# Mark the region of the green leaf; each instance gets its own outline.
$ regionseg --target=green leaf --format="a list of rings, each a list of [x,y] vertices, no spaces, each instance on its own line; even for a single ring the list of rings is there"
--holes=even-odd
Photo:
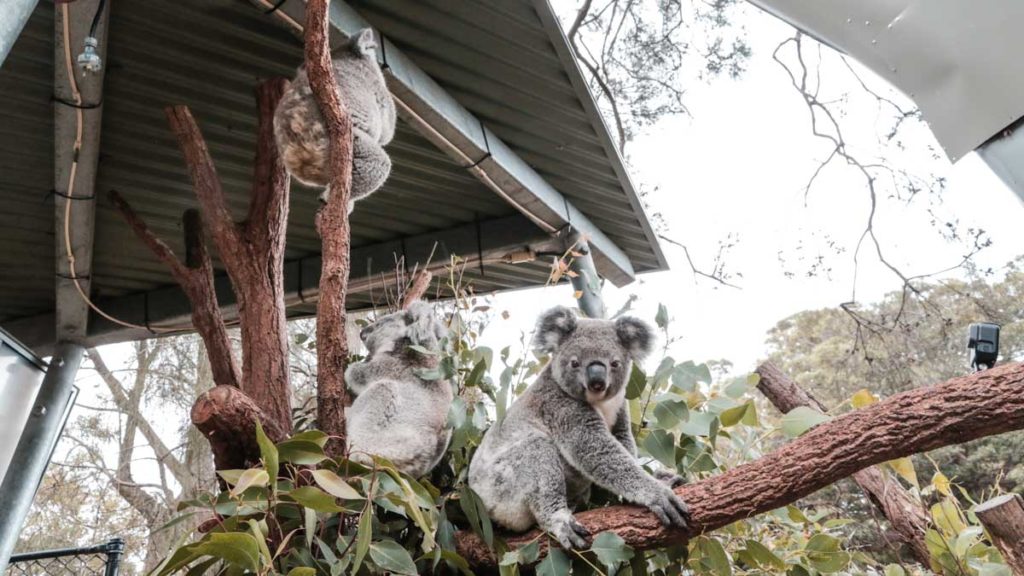
[[[287,574],[287,576],[316,576],[316,568],[300,566],[292,568]]]
[[[896,564],[888,564],[884,569],[884,576],[906,576],[906,572],[900,565]]]
[[[665,399],[658,402],[654,407],[654,414],[659,426],[663,429],[669,430],[688,420],[689,412],[686,402],[679,400]]]
[[[731,562],[728,555],[722,545],[717,539],[708,537],[699,537],[697,548],[700,558],[700,564],[708,569],[717,576],[732,576],[732,571]]]
[[[728,409],[719,414],[719,418],[723,427],[729,427],[738,423],[746,416],[746,412],[750,409],[753,408],[751,404],[747,403]]]
[[[706,412],[694,412],[689,412],[687,422],[684,423],[680,429],[683,433],[689,436],[709,436],[711,433],[712,423],[717,421],[717,416]]]
[[[595,537],[591,546],[591,550],[597,557],[599,561],[607,567],[609,573],[614,573],[617,566],[622,563],[629,561],[633,556],[633,551],[617,533],[605,531],[599,534]]]
[[[265,536],[258,523],[255,519],[249,519],[247,522],[250,528],[251,533],[259,546],[259,550],[263,560],[263,565],[269,565],[273,562],[273,557],[267,545]]]
[[[391,573],[407,575],[417,575],[417,567],[408,551],[396,542],[389,540],[371,543],[369,549],[370,557],[377,566]]]
[[[671,469],[675,469],[677,463],[675,457],[675,439],[672,434],[663,430],[654,429],[643,440],[643,445],[646,451],[660,462]]]
[[[321,445],[314,441],[290,439],[282,442],[277,445],[280,460],[301,466],[308,465],[315,465],[327,458]]]
[[[669,317],[667,307],[663,304],[659,303],[657,312],[655,317],[655,321],[658,327],[662,329],[668,328],[669,321]]]
[[[317,430],[308,430],[291,436],[287,441],[307,441],[312,442],[318,445],[322,448],[324,447],[329,439],[329,436],[324,432]]]
[[[216,472],[229,486],[233,486],[237,484],[241,476],[246,470],[238,469],[229,469],[227,470],[220,470]]]
[[[328,493],[335,497],[347,500],[364,500],[363,496],[332,471],[325,469],[318,469],[312,471],[313,478],[320,487]]]
[[[840,550],[841,543],[838,539],[827,534],[819,533],[812,536],[805,547],[808,559],[814,568],[823,573],[832,573],[841,571],[849,564],[850,558],[848,554]]]
[[[266,435],[258,419],[256,425],[256,434],[265,470],[268,475],[269,479],[273,481],[271,487],[276,486],[276,481],[279,475],[279,463],[278,450]]]
[[[181,514],[177,515],[169,521],[158,528],[151,533],[155,533],[154,534],[170,528],[190,518],[198,513],[198,511],[194,511]]]
[[[299,487],[288,492],[288,496],[295,500],[298,504],[316,511],[326,513],[343,512],[345,509],[337,505],[333,497],[318,488],[311,486]]]
[[[568,557],[560,550],[556,548],[549,548],[548,553],[537,566],[536,573],[539,576],[564,576],[569,574],[570,563]]]
[[[746,548],[750,555],[759,567],[767,571],[776,571],[780,572],[785,569],[786,563],[768,548],[759,542],[752,540],[746,540]]]
[[[372,537],[372,507],[370,507],[361,514],[357,529],[355,556],[351,574],[357,574],[360,566],[369,548]]]
[[[465,381],[466,386],[483,388],[483,377],[486,373],[488,366],[488,364],[485,359],[480,359],[475,365]]]
[[[647,378],[643,371],[634,363],[632,366],[630,377],[627,383],[626,392],[626,399],[639,399],[647,385]]]
[[[257,541],[250,534],[241,532],[232,532],[228,533],[209,533],[196,545],[196,552],[203,556],[210,556],[219,558],[230,564],[249,571],[256,572],[259,568],[259,547]]]
[[[418,345],[409,345],[408,348],[422,355],[427,356],[438,356],[438,353],[430,350]]]
[[[813,427],[827,421],[831,418],[816,410],[806,406],[800,406],[789,412],[784,415],[781,421],[781,427],[784,434],[790,438],[794,438],[798,437]]]
[[[259,468],[253,468],[244,471],[240,476],[230,492],[232,497],[238,497],[247,489],[254,486],[266,486],[269,481],[269,476],[266,470]]]
[[[1003,564],[985,563],[979,569],[978,576],[1012,576],[1012,572],[1008,566]]]

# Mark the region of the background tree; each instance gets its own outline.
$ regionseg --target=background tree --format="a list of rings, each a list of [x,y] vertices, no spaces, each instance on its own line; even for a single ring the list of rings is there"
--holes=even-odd
[[[890,294],[880,301],[863,306],[805,311],[780,321],[769,333],[770,359],[829,406],[836,407],[845,403],[867,382],[871,391],[884,397],[970,372],[966,348],[967,326],[974,322],[994,322],[1001,325],[1000,362],[1019,361],[1024,357],[1024,308],[1020,305],[1024,289],[1024,256],[1006,265],[1004,277],[990,281],[975,272],[966,280],[953,279],[915,284],[919,298],[908,298],[904,290]],[[1018,432],[943,449],[930,454],[944,472],[978,499],[996,483],[1004,490],[1019,491],[1024,489],[1024,433]],[[931,470],[931,465],[922,458],[917,458],[920,470]]]

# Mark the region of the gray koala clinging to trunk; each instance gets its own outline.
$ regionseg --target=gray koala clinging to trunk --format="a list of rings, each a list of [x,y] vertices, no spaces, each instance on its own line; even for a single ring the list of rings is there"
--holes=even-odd
[[[571,309],[557,306],[540,317],[534,339],[538,351],[552,354],[550,362],[532,386],[512,405],[503,421],[488,430],[470,465],[469,484],[485,504],[492,519],[507,529],[522,531],[536,524],[553,535],[564,548],[586,548],[587,530],[573,518],[571,509],[588,500],[592,482],[627,500],[648,507],[665,525],[686,526],[688,507],[671,489],[679,477],[658,479],[645,472],[635,460],[635,449],[624,392],[633,360],[643,359],[653,347],[653,330],[644,322],[626,316],[613,321],[578,318]]]
[[[416,477],[422,476],[434,468],[444,454],[451,436],[451,430],[447,428],[447,416],[453,397],[452,387],[447,380],[425,380],[416,375],[416,369],[436,365],[437,357],[425,355],[410,348],[417,346],[433,351],[438,351],[446,329],[429,304],[417,300],[406,310],[385,316],[362,330],[361,337],[368,350],[367,359],[350,365],[345,372],[346,385],[357,397],[347,411],[347,438],[351,460],[372,464],[370,454],[386,458],[404,473]]]
[[[396,118],[395,107],[376,59],[376,43],[372,29],[366,28],[357,33],[343,46],[332,52],[333,71],[339,95],[347,107],[352,122],[353,156],[350,213],[355,202],[379,189],[390,173],[391,162],[383,147],[394,137]],[[298,180],[308,185],[327,187],[330,176],[326,170],[330,144],[319,107],[312,92],[306,70],[303,64],[275,110],[274,125],[277,147],[288,172]]]

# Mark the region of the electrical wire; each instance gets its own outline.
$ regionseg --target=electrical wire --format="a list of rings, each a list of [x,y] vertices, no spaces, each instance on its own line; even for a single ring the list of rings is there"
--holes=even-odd
[[[98,26],[100,21],[101,15],[106,4],[106,0],[99,0],[98,6],[93,18],[90,29],[89,36],[95,38],[97,33]]]

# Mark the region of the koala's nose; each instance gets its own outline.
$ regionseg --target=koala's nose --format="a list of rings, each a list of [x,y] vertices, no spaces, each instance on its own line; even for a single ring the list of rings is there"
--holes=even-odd
[[[607,368],[602,362],[592,362],[586,367],[587,381],[587,385],[588,389],[595,392],[599,392],[604,390],[607,384]]]

